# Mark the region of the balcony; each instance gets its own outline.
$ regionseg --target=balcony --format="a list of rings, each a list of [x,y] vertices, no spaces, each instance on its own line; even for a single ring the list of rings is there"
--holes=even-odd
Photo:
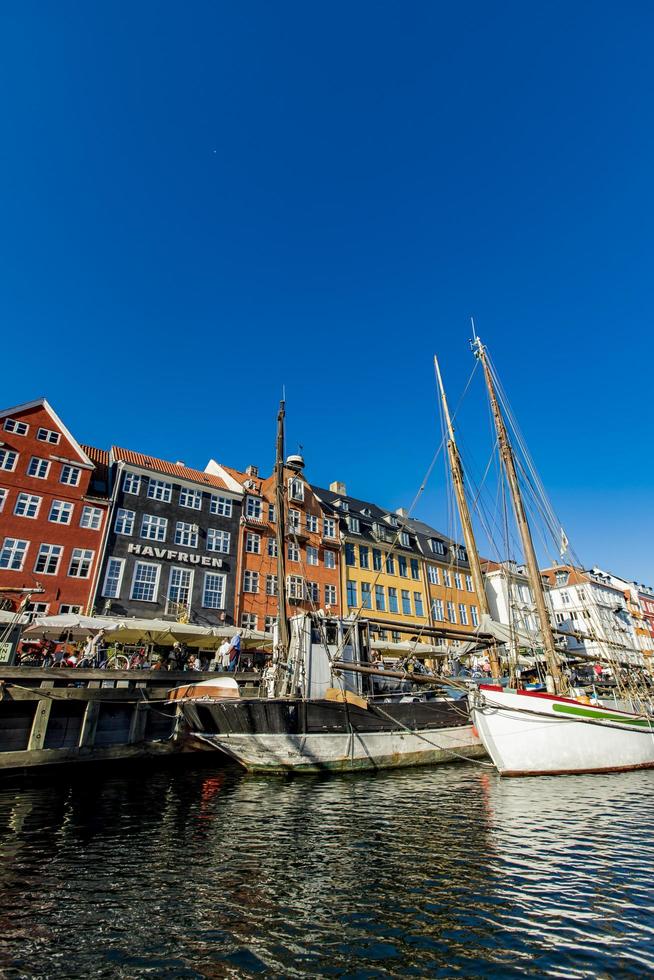
[[[308,540],[309,534],[306,525],[296,524],[298,525],[287,523],[286,528],[286,536],[291,538],[293,541],[296,537],[299,540]]]

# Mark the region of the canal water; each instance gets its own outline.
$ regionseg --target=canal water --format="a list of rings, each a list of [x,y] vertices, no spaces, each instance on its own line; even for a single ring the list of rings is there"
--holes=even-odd
[[[261,778],[206,765],[202,768],[81,769],[47,778],[0,782],[0,974],[4,977],[257,977],[535,976],[596,977],[642,976],[654,972],[654,905],[651,886],[654,857],[653,774],[501,780],[491,769],[465,765],[330,778]]]

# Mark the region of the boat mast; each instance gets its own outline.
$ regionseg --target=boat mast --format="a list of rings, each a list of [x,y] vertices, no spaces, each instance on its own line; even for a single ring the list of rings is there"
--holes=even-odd
[[[490,613],[478,551],[465,492],[464,476],[460,456],[456,442],[437,357],[435,355],[434,362],[448,436],[447,449],[453,485],[474,586],[482,615],[490,616]],[[488,651],[492,676],[497,680],[501,675],[500,666],[496,645],[492,644]]]
[[[281,399],[277,420],[277,432],[275,474],[276,530],[277,552],[278,606],[278,648],[282,659],[286,659],[289,647],[289,624],[286,605],[285,550],[286,509],[284,494],[284,432],[285,402]]]
[[[543,641],[546,664],[554,683],[555,693],[561,693],[563,686],[563,679],[555,646],[553,633],[545,601],[545,597],[532,538],[519,485],[514,456],[503,417],[499,407],[494,384],[485,348],[476,334],[472,345],[475,355],[481,362],[486,382],[502,460],[507,476],[511,492],[513,507],[521,539],[531,585],[534,595]]]

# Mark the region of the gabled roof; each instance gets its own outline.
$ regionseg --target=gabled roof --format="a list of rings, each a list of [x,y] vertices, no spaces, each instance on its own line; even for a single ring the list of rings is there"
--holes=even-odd
[[[96,467],[91,475],[90,488],[93,494],[102,497],[108,497],[109,491],[109,483],[108,479],[110,459],[108,451],[83,444],[82,448]]]
[[[137,452],[112,445],[111,456],[114,461],[122,461],[153,472],[204,485],[214,489],[230,490],[227,484],[218,476]]]
[[[242,490],[246,481],[251,480],[256,480],[258,489],[262,478],[258,477],[254,478],[233,468],[227,466],[218,462],[214,459],[210,459],[205,468],[204,472],[217,478],[222,479],[224,474],[226,478],[225,483],[227,488],[235,492]]]
[[[35,408],[43,408],[50,416],[54,423],[62,433],[83,462],[91,466],[92,461],[75,438],[72,435],[52,407],[44,397],[30,402],[21,404],[7,409],[0,410],[0,419],[10,416],[16,416]]]

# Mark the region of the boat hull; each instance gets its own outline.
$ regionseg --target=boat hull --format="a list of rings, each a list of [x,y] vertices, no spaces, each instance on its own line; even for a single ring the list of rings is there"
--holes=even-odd
[[[623,771],[654,767],[654,728],[651,721],[641,716],[600,706],[587,705],[570,699],[524,691],[518,692],[483,686],[471,708],[474,725],[496,768],[504,776],[553,775]]]
[[[393,768],[456,761],[485,755],[485,751],[469,720],[466,700],[426,700],[360,705],[329,700],[273,699],[253,699],[233,700],[190,700],[180,705],[189,729],[194,736],[229,756],[251,771],[268,772],[301,772],[344,771]]]

